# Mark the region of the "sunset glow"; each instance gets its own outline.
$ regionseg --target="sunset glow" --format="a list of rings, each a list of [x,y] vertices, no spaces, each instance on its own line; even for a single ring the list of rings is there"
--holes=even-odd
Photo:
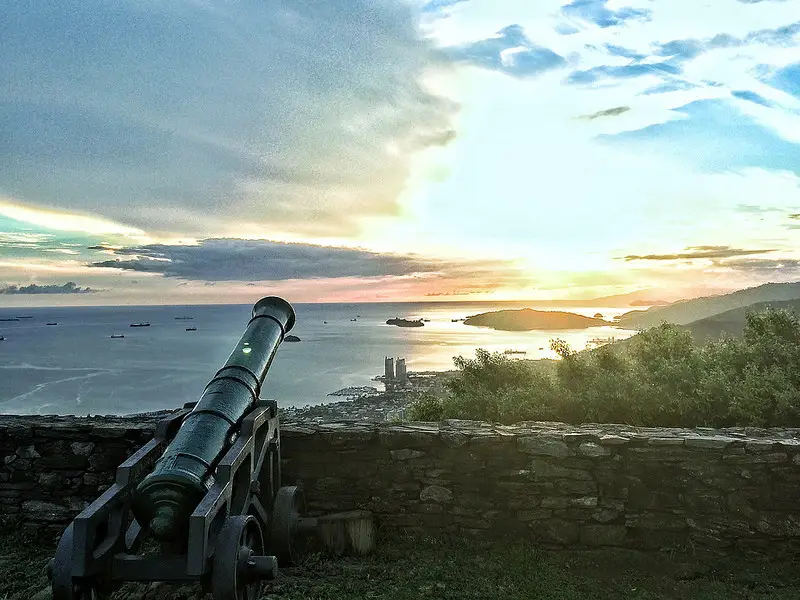
[[[587,299],[642,291],[642,298],[672,300],[800,278],[800,30],[795,3],[668,0],[550,0],[534,3],[517,0],[398,0],[313,9],[207,3],[138,4],[123,2],[111,12],[105,4],[67,0],[50,8],[10,7],[14,28],[5,33],[0,85],[8,91],[0,105],[0,305],[246,303],[268,292],[297,302]],[[61,286],[69,280],[92,293],[3,294],[11,286]],[[133,23],[146,24],[154,37],[143,36]]]

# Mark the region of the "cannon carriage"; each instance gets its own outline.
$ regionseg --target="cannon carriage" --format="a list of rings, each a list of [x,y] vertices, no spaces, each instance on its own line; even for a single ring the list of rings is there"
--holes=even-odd
[[[198,583],[217,600],[256,600],[262,581],[276,578],[279,568],[300,562],[306,537],[314,531],[318,520],[305,518],[305,500],[300,486],[281,486],[280,433],[277,402],[259,399],[261,387],[280,343],[295,323],[295,314],[289,302],[270,296],[256,303],[246,330],[226,362],[207,385],[198,403],[189,403],[157,424],[154,438],[118,466],[114,483],[71,522],[64,532],[48,568],[54,600],[85,600],[101,597],[125,581]]]

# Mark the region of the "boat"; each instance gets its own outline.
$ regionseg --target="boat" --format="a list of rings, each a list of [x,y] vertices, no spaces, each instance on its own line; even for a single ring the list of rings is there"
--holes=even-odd
[[[174,317],[175,320],[193,320],[193,317],[189,316],[183,316],[179,317]]]
[[[130,324],[130,327],[149,327],[150,325],[150,323],[140,323],[136,324]]]
[[[0,341],[4,341],[5,339],[5,337],[4,336],[0,336]]]
[[[0,319],[1,322],[16,322],[20,320],[19,318],[4,318]]]
[[[327,324],[327,321],[323,321],[323,324]]]
[[[425,325],[421,319],[417,320],[410,320],[398,318],[386,320],[386,324],[390,325],[394,325],[400,327],[421,327]]]
[[[521,350],[508,349],[503,352],[503,354],[508,355],[515,355],[519,354],[524,355],[528,352]]]
[[[32,316],[18,316],[15,318],[20,319],[31,319],[34,317]]]
[[[121,334],[112,334],[110,337],[113,339],[124,338],[125,336]]]
[[[189,327],[184,330],[186,331],[196,331],[196,327]]]
[[[615,337],[610,337],[606,338],[593,338],[587,341],[586,346],[588,348],[595,347],[595,348],[609,344],[615,342]]]
[[[54,326],[58,324],[57,322],[47,322],[46,325],[50,326]]]
[[[349,320],[352,322],[356,322],[358,320],[355,318]]]

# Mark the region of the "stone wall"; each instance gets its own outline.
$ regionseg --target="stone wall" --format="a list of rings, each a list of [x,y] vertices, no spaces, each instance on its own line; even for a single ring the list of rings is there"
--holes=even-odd
[[[700,546],[732,550],[776,551],[793,548],[800,539],[800,430],[710,429],[657,429],[607,425],[570,426],[553,423],[524,423],[512,427],[462,421],[449,421],[439,424],[283,424],[282,433],[284,484],[302,481],[311,514],[357,509],[373,510],[381,528],[445,532],[500,538],[526,538],[544,545],[615,546],[652,549]],[[151,437],[156,419],[48,417],[0,417],[0,515],[21,517],[26,523],[61,527],[112,481],[115,466]]]

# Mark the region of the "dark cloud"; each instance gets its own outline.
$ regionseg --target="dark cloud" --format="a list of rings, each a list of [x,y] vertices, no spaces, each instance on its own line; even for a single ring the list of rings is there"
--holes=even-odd
[[[800,220],[800,213],[793,213],[788,215],[789,218],[795,220]]]
[[[572,2],[562,7],[561,11],[565,16],[572,17],[591,22],[603,28],[621,25],[626,21],[630,19],[637,19],[648,20],[651,14],[651,10],[641,9],[636,9],[629,7],[624,7],[619,10],[615,10],[609,9],[606,5],[608,0],[575,0]]]
[[[90,263],[92,266],[155,273],[170,277],[202,281],[268,281],[354,277],[366,278],[371,277],[402,276],[417,274],[441,274],[458,277],[467,277],[473,274],[512,272],[508,264],[502,261],[454,261],[429,259],[413,255],[380,254],[363,250],[294,243],[285,243],[257,240],[221,239],[208,239],[194,246],[150,245],[117,251],[118,258]]]
[[[5,195],[31,205],[97,214],[150,231],[181,232],[201,236],[244,227],[315,234],[346,234],[358,229],[358,217],[395,214],[414,150],[452,139],[451,119],[458,107],[426,91],[419,82],[427,68],[448,67],[450,63],[420,36],[419,10],[401,0],[234,2],[106,2],[99,0],[64,0],[26,5],[13,3],[3,8],[3,51],[0,63],[0,187]]]
[[[582,117],[580,118],[591,120],[602,117],[617,116],[631,110],[629,106],[619,106],[621,107],[616,107],[599,111]]]
[[[693,246],[686,248],[687,252],[668,254],[630,255],[624,257],[625,261],[643,260],[654,261],[689,260],[702,259],[718,259],[739,256],[744,256],[777,251],[774,249],[759,249],[749,250],[733,248],[729,246]]]
[[[32,284],[21,286],[13,284],[0,288],[0,295],[46,294],[76,294],[95,293],[104,290],[99,290],[86,287],[82,288],[78,286],[73,282],[68,282],[62,285],[53,284],[45,285]]]
[[[454,61],[470,63],[517,77],[529,77],[565,65],[567,60],[551,50],[534,44],[526,35],[522,26],[515,24],[504,28],[494,37],[464,45],[446,49],[445,54]],[[502,53],[512,49],[516,51],[505,55]]]

